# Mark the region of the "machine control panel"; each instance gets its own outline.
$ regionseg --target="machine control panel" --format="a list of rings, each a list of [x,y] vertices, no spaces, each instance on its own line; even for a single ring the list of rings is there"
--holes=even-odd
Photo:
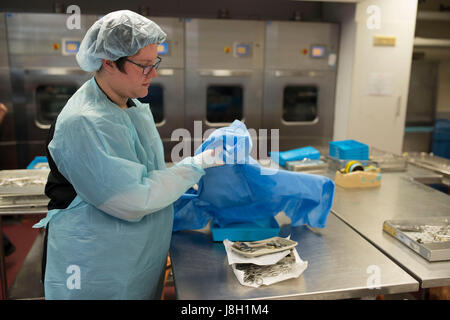
[[[326,53],[326,49],[324,45],[312,45],[311,48],[311,57],[314,58],[320,58],[318,59],[324,58]]]
[[[243,43],[236,42],[233,46],[233,53],[235,57],[250,57],[251,55],[251,44],[247,43]]]
[[[163,56],[163,55],[165,56],[169,55],[169,43],[167,42],[165,42],[158,45],[157,50],[158,55]]]
[[[62,41],[62,54],[65,55],[75,55],[79,50],[81,42],[81,39],[71,39],[63,38]]]

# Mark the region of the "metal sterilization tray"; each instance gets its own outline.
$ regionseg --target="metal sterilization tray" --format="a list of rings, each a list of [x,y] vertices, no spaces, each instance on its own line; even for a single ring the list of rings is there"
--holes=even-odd
[[[0,195],[0,210],[7,209],[18,208],[30,208],[46,206],[48,205],[49,199],[46,195],[32,195],[22,196]]]
[[[416,165],[442,174],[450,178],[450,160],[448,159],[436,156],[422,152],[409,152],[406,156],[408,162]]]
[[[407,160],[405,157],[388,152],[377,149],[373,147],[371,147],[369,159],[375,163],[376,167],[380,168],[381,172],[392,172],[407,171]]]
[[[328,167],[327,163],[321,159],[314,160],[308,159],[303,159],[305,160],[291,161],[287,161],[286,164],[286,168],[291,171],[312,172],[322,171],[327,169]]]
[[[45,185],[47,181],[50,170],[38,169],[40,170],[29,170],[25,169],[23,170],[4,170],[0,171],[0,195],[14,195],[18,196],[37,195],[44,195],[45,191]]]
[[[418,218],[403,220],[386,220],[383,225],[383,230],[397,239],[423,257],[429,261],[441,261],[450,260],[450,218],[442,217],[427,217],[423,218]]]

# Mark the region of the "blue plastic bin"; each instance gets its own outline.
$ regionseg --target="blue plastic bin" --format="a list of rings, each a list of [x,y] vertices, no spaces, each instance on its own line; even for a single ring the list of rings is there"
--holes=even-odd
[[[272,219],[261,220],[254,222],[242,222],[230,224],[223,227],[219,227],[219,225],[213,221],[211,225],[211,230],[213,241],[220,242],[226,239],[233,241],[256,241],[274,237],[279,235],[280,227],[274,217],[270,218]]]
[[[339,159],[351,160],[355,159],[364,160],[369,160],[369,146],[365,144],[355,140],[351,140],[333,141],[329,141],[329,156]]]
[[[27,167],[27,169],[48,169],[48,161],[47,157],[43,156],[38,156],[34,158],[34,159]],[[40,164],[47,164],[46,166],[38,165]]]
[[[271,159],[283,166],[285,166],[287,161],[295,161],[299,160],[308,159],[316,160],[320,159],[321,154],[318,150],[310,146],[305,147],[281,152],[269,152]]]
[[[432,151],[434,155],[450,159],[450,121],[443,119],[438,119],[435,123],[434,131],[433,136]]]

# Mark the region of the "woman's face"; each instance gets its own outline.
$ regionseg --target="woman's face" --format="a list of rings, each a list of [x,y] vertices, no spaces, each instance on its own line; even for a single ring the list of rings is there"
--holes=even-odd
[[[142,68],[130,62],[126,61],[124,64],[124,69],[125,73],[121,72],[117,73],[118,79],[117,77],[116,82],[119,86],[121,95],[130,98],[138,98],[147,96],[148,92],[148,86],[150,85],[151,79],[157,77],[157,72],[155,68],[147,75],[144,75]],[[138,51],[138,53],[133,56],[128,57],[127,59],[144,66],[149,66],[155,63],[157,55],[157,44],[151,44]]]

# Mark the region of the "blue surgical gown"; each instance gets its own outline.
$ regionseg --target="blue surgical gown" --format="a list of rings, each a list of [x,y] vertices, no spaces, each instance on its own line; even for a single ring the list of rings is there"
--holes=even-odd
[[[173,202],[198,181],[205,172],[199,167],[188,162],[182,162],[170,168],[166,168],[162,143],[148,105],[133,99],[136,107],[122,109],[110,101],[92,78],[83,85],[69,100],[58,117],[53,138],[49,145],[49,151],[59,171],[73,186],[78,195],[66,209],[51,210],[36,227],[49,226],[45,288],[46,299],[150,299],[159,298],[159,280],[164,268],[170,243],[173,220]]]

